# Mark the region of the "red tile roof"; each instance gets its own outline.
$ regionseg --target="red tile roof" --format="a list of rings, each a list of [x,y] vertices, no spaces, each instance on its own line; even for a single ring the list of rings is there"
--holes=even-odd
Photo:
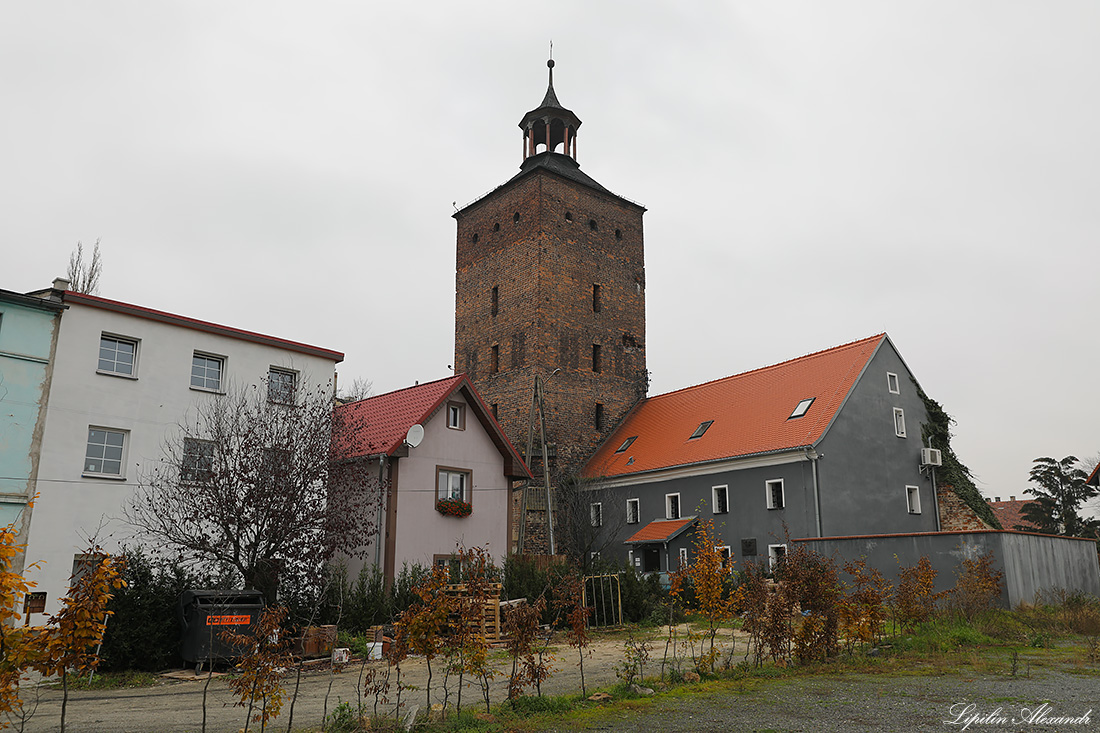
[[[1087,479],[1086,484],[1092,486],[1100,486],[1100,462],[1094,468],[1092,472]]]
[[[583,473],[591,477],[614,477],[671,467],[812,446],[823,436],[866,365],[887,337],[882,334],[767,367],[649,398],[640,402],[590,460]],[[814,399],[804,417],[789,419],[801,400]],[[713,419],[713,423],[701,438],[688,439],[701,423]],[[638,436],[625,452],[615,452],[631,436]]]
[[[625,541],[624,544],[637,544],[653,542],[665,542],[679,534],[696,521],[696,517],[692,516],[675,520],[659,519],[650,522]]]
[[[518,452],[514,448],[465,375],[459,375],[403,389],[336,407],[333,443],[338,458],[346,459],[383,454],[392,456],[403,447],[409,428],[415,424],[424,424],[457,392],[461,391],[472,414],[467,414],[467,425],[471,425],[474,418],[480,422],[504,458],[506,474],[513,477],[530,478],[530,474]]]
[[[1039,531],[1030,521],[1026,520],[1023,513],[1024,507],[1033,500],[1023,500],[995,501],[988,504],[1004,530],[1015,530],[1017,525],[1023,525],[1033,531]]]

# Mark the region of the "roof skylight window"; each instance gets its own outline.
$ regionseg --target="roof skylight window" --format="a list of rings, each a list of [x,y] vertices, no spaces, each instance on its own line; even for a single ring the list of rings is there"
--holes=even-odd
[[[622,444],[614,453],[622,453],[626,451],[637,438],[639,436],[631,436],[626,439]]]
[[[705,433],[713,423],[713,420],[709,420],[701,423],[692,434],[688,439],[696,439],[704,435]]]
[[[800,401],[788,419],[792,419],[799,418],[805,415],[816,398],[810,398]]]

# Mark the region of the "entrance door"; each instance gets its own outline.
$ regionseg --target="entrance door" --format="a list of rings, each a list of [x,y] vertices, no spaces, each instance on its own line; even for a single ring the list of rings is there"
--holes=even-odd
[[[660,571],[660,547],[643,547],[643,566],[642,570],[647,573]]]

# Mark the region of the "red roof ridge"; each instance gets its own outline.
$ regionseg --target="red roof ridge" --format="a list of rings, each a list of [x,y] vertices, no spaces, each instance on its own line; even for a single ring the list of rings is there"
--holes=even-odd
[[[651,401],[677,394],[693,390],[756,373],[775,369],[786,366],[792,363],[824,355],[885,338],[887,334],[883,332],[875,335],[789,359],[769,365],[764,366],[684,387],[647,398],[642,401]]]
[[[267,343],[327,358],[331,358],[338,362],[344,361],[344,353],[287,339],[247,330],[125,302],[73,291],[64,291],[63,302],[77,302],[93,307],[97,307],[164,322],[174,322],[179,326],[216,333],[249,341]]]
[[[467,375],[460,373],[451,376],[412,385],[376,395],[372,395],[353,402],[348,402],[337,406],[338,408],[347,407],[360,404],[367,401],[394,395],[403,392],[423,388],[445,382],[449,380],[460,380]]]

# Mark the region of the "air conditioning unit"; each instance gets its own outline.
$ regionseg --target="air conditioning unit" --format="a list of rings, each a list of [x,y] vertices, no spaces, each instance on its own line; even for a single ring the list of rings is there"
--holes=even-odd
[[[939,449],[929,448],[922,448],[921,455],[921,466],[941,466],[942,464],[941,452]]]

